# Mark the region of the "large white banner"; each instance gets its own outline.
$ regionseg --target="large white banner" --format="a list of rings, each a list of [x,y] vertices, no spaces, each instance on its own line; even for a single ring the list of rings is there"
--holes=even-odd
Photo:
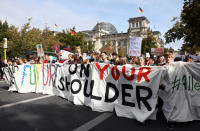
[[[162,92],[161,90],[159,96],[163,99],[164,103],[163,110],[167,120],[172,121],[183,122],[195,120],[200,120],[200,64],[195,63],[177,62],[178,63],[173,63],[168,66],[166,71],[163,75],[162,81],[161,83],[165,89]]]
[[[14,90],[23,93],[33,92],[45,94],[53,94],[64,98],[78,105],[85,105],[91,107],[92,110],[102,112],[107,111],[112,112],[115,110],[117,115],[119,116],[136,119],[141,122],[154,116],[158,95],[162,98],[164,102],[163,111],[168,121],[175,121],[182,122],[196,120],[200,120],[200,64],[181,62],[173,63],[168,66],[152,67],[135,67],[131,65],[117,66],[106,64],[101,64],[97,63],[91,64],[72,65],[64,64],[39,64],[23,65],[4,68],[5,73],[10,82],[10,90]],[[161,91],[158,86],[163,86]]]
[[[63,64],[64,65],[56,64],[42,64],[20,65],[15,73],[14,72],[13,78],[15,78],[16,83],[11,86],[10,90],[16,90],[20,93],[37,92],[35,93],[52,94],[57,95],[67,99],[75,104],[80,105],[85,105],[91,107],[92,110],[101,112],[106,111],[114,112],[114,108],[118,116],[120,116],[137,119],[137,120],[142,122],[150,117],[154,113],[157,102],[158,95],[158,90],[163,67],[135,67],[131,65],[117,66],[112,65],[108,64],[103,64],[95,63],[93,64],[83,64],[79,65],[71,64],[73,65]]]
[[[130,40],[129,52],[129,56],[141,56],[141,49],[142,41],[142,37],[131,37]]]

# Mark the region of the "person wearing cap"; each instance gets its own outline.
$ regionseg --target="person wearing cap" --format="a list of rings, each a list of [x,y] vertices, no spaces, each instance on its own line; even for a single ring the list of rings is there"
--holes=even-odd
[[[68,46],[66,47],[65,47],[59,51],[61,52],[58,53],[59,59],[59,63],[67,63],[67,61],[69,58],[68,59],[69,54],[73,54],[72,51],[72,49]]]

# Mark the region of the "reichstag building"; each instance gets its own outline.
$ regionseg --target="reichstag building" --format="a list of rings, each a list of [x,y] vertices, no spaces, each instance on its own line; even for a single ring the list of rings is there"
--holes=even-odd
[[[131,37],[140,37],[144,38],[147,37],[147,31],[149,31],[150,30],[149,25],[150,22],[149,21],[146,17],[142,16],[143,17],[139,17],[131,18],[128,20],[129,24],[129,29],[128,27],[127,33],[118,33],[117,29],[110,23],[108,22],[103,22],[97,23],[93,29],[91,30],[81,31],[85,36],[85,41],[89,42],[95,45],[95,50],[97,51],[103,47],[103,46],[109,42],[113,44],[112,45],[117,47],[116,50],[118,53],[120,45],[121,47],[122,45],[127,53],[129,46],[129,41]],[[164,46],[163,42],[161,38],[161,33],[158,31],[151,31],[157,41],[157,48],[160,48]]]

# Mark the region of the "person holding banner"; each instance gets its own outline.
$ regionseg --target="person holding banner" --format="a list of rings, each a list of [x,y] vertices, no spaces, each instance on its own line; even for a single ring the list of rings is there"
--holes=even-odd
[[[139,57],[139,65],[142,66],[146,66],[146,62],[144,57]]]
[[[74,56],[71,54],[68,55],[69,60],[65,63],[69,64],[73,64],[74,62]]]
[[[82,58],[79,54],[80,53],[75,53],[74,57],[74,61],[73,64],[82,64],[83,63],[83,59]]]
[[[44,63],[49,63],[50,58],[49,57],[48,55],[45,55],[44,60],[43,64]]]
[[[79,64],[83,63],[83,59],[81,51],[81,47],[79,46],[78,45],[75,49],[74,62],[75,64]]]
[[[99,60],[100,54],[97,52],[93,52],[91,55],[91,59],[89,61],[90,63],[95,62],[101,62]]]
[[[117,60],[118,59],[119,59],[116,52],[113,52],[112,54],[112,58],[110,62],[112,63],[110,64],[115,64]]]
[[[184,62],[193,62],[193,58],[190,56],[186,56],[184,60]]]
[[[102,52],[101,55],[101,59],[100,63],[103,63],[110,64],[110,62],[107,58],[107,53],[106,52]]]
[[[164,54],[165,61],[165,65],[167,65],[167,66],[172,62],[173,58],[172,54],[169,52],[168,52]]]
[[[157,57],[155,64],[157,66],[163,66],[164,65],[164,61],[163,56],[161,56],[161,55]]]

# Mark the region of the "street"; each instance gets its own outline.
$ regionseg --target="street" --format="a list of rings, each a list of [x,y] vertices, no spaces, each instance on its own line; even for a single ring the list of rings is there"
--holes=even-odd
[[[118,117],[114,113],[102,112],[98,112],[92,111],[89,107],[76,105],[64,99],[57,96],[37,94],[33,93],[22,94],[15,92],[8,92],[8,86],[4,81],[0,81],[0,131],[15,131],[13,130],[22,131],[73,131],[71,130],[78,131],[90,130],[93,131],[108,131],[113,130],[111,131],[132,130],[140,131],[151,130],[158,131],[163,130],[161,131],[169,130],[161,121],[157,120],[155,121],[151,120],[147,120],[145,124],[141,124],[135,120],[126,118]],[[199,122],[190,122],[186,123],[176,123],[173,130],[178,131],[182,131],[191,130],[196,131],[200,129],[200,125]]]

